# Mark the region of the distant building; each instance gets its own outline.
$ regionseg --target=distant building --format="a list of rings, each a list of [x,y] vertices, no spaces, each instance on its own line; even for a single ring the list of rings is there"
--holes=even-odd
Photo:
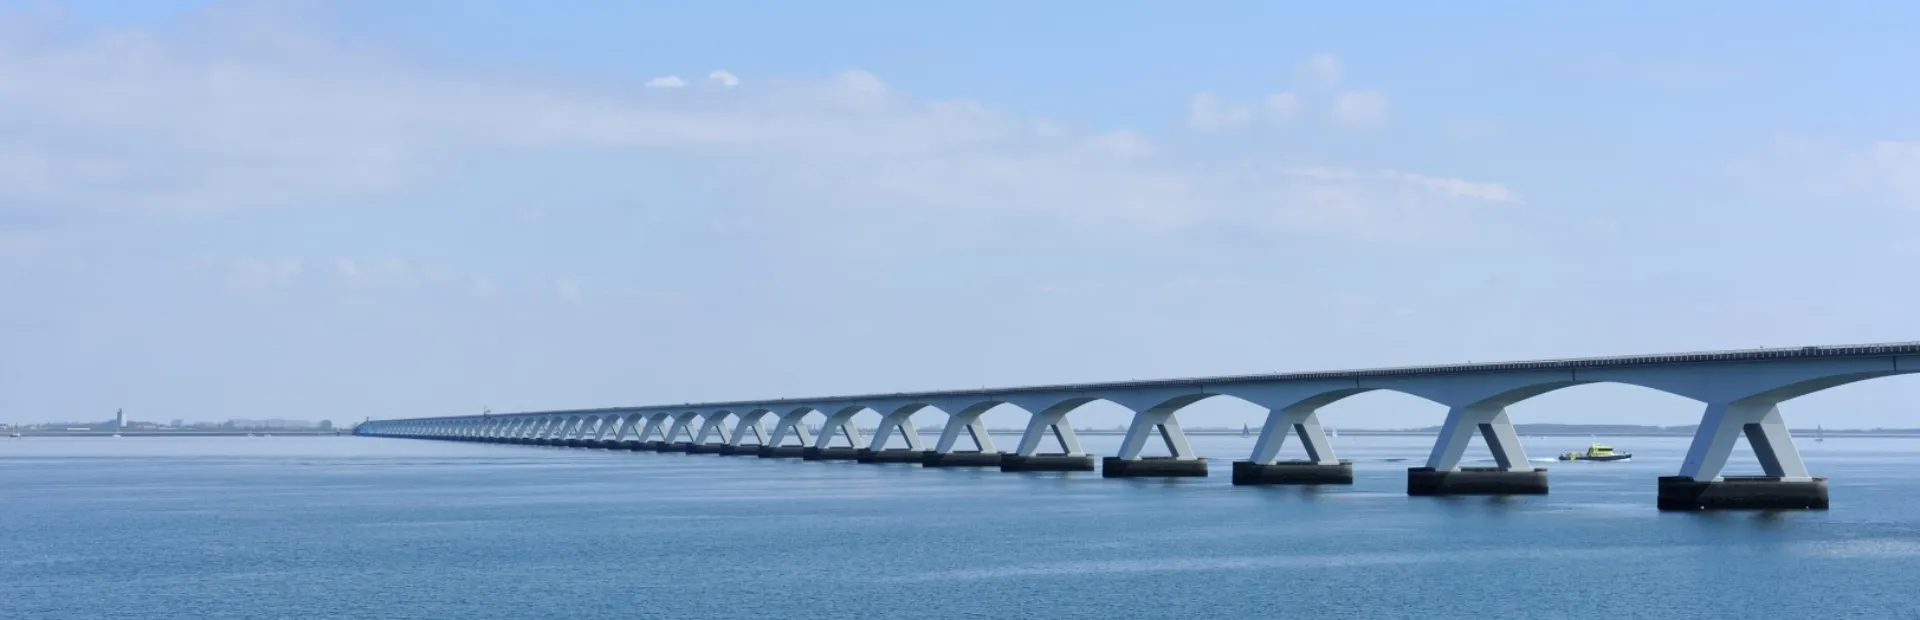
[[[186,425],[184,420],[180,419],[175,419],[171,421],[171,428],[184,428]]]
[[[126,425],[125,417],[123,409],[117,409],[114,424],[115,430],[123,430]]]
[[[318,430],[333,430],[333,423],[329,420],[321,420],[318,425]]]

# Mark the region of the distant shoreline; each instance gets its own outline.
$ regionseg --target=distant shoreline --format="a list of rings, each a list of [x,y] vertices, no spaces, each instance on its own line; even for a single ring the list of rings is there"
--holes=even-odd
[[[351,431],[341,430],[315,431],[311,430],[273,431],[121,431],[71,431],[30,429],[26,430],[4,431],[8,433],[18,433],[23,437],[112,437],[117,435],[126,438],[159,437],[237,437],[270,435],[275,436],[351,436]]]

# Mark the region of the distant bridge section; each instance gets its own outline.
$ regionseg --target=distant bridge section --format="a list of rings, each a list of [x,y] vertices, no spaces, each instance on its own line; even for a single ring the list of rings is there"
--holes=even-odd
[[[1529,462],[1505,409],[1515,403],[1563,388],[1592,383],[1623,383],[1699,400],[1706,410],[1678,475],[1660,478],[1658,504],[1662,509],[1827,507],[1826,479],[1809,476],[1777,406],[1793,398],[1862,380],[1920,372],[1920,342],[1906,342],[1405,367],[941,391],[774,399],[384,420],[361,424],[356,434],[488,442],[872,462],[908,462],[930,467],[989,466],[1008,471],[1094,471],[1096,460],[1082,449],[1067,416],[1094,400],[1115,403],[1135,413],[1118,453],[1101,460],[1098,467],[1105,477],[1206,476],[1209,464],[1191,450],[1176,414],[1189,404],[1216,397],[1236,398],[1268,409],[1268,417],[1249,459],[1232,463],[1234,484],[1351,484],[1352,464],[1335,456],[1318,420],[1318,409],[1353,395],[1382,389],[1408,394],[1447,406],[1447,418],[1424,466],[1408,469],[1408,493],[1414,495],[1547,493],[1547,472]],[[1004,404],[1031,413],[1018,447],[1008,453],[998,450],[979,417]],[[1729,478],[1720,475],[1737,439],[1744,436],[1753,447],[1766,476]],[[927,408],[948,414],[946,425],[933,447],[923,445],[910,417]],[[1498,465],[1494,467],[1461,467],[1462,454],[1475,433],[1483,437]],[[883,417],[872,439],[864,441],[852,417],[870,409]],[[1280,461],[1279,452],[1289,433],[1301,440],[1307,458]],[[1169,457],[1142,457],[1143,447],[1156,436],[1165,444]],[[815,413],[824,420],[816,437],[804,421]],[[1050,438],[1058,452],[1040,452]],[[973,450],[956,450],[964,437]],[[904,446],[890,449],[895,434]]]

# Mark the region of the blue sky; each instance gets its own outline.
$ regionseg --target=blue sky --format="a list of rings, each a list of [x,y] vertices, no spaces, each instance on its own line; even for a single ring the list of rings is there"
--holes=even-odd
[[[1920,91],[1907,65],[1920,49],[1901,29],[1920,9],[1899,3],[1476,3],[1470,6],[1116,3],[634,2],[0,2],[0,422],[101,418],[124,406],[135,419],[374,418],[495,411],[1708,349],[1914,340],[1920,240]],[[1698,404],[1638,388],[1587,385],[1517,405],[1518,420],[1691,424]],[[1914,379],[1856,384],[1787,404],[1794,425],[1914,426]],[[1366,394],[1326,410],[1334,426],[1398,427],[1438,423],[1438,406],[1396,394]],[[1188,426],[1254,422],[1260,413],[1241,403],[1207,402],[1184,415]],[[1092,406],[1075,421],[1110,427],[1126,412]],[[1018,426],[1018,413],[995,411],[990,423]]]

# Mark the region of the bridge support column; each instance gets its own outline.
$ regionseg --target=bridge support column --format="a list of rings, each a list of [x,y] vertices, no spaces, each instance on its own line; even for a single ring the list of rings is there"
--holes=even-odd
[[[1250,460],[1233,462],[1232,485],[1286,485],[1353,484],[1353,462],[1337,459],[1317,417],[1317,407],[1299,406],[1270,411]],[[1305,460],[1278,461],[1278,456],[1289,430],[1299,437],[1307,455]]]
[[[923,467],[997,467],[1002,464],[1003,454],[996,448],[985,424],[980,418],[984,412],[994,407],[998,403],[982,403],[951,414],[934,449],[926,453],[921,462]],[[977,451],[954,451],[955,447],[963,432],[972,439]]]
[[[1526,457],[1504,407],[1468,407],[1452,407],[1426,467],[1408,469],[1408,494],[1415,496],[1450,495],[1543,495],[1548,493],[1547,469],[1533,467]],[[1459,462],[1475,430],[1481,434],[1496,459],[1497,467],[1460,467]]]
[[[1827,478],[1809,475],[1776,404],[1772,402],[1736,402],[1709,404],[1678,476],[1662,476],[1658,481],[1657,507],[1661,510],[1761,509],[1829,509]],[[1764,476],[1720,476],[1734,444],[1742,435],[1746,437],[1761,465]]]
[[[725,416],[717,414],[709,417],[703,424],[700,431],[687,451],[692,454],[721,454],[728,451],[732,440],[731,434],[725,423]],[[708,444],[709,437],[718,436],[719,443]]]
[[[1176,407],[1161,408],[1157,407],[1136,414],[1117,456],[1103,459],[1101,469],[1104,478],[1129,477],[1206,477],[1208,473],[1207,461],[1192,450],[1174,414]],[[1140,454],[1147,440],[1157,429],[1171,456],[1142,458]]]
[[[776,422],[774,430],[769,440],[756,451],[759,458],[803,458],[807,449],[816,442],[804,423],[804,417],[811,409],[803,409],[781,415]],[[788,433],[793,434],[799,445],[793,446],[783,445]]]
[[[1035,414],[1031,419],[1016,452],[1002,456],[1000,467],[1005,472],[1038,471],[1093,471],[1095,467],[1094,458],[1083,451],[1071,426],[1065,419],[1065,413],[1083,403],[1064,403]],[[1055,436],[1062,452],[1057,454],[1037,454],[1038,447],[1050,430]]]
[[[803,452],[803,459],[810,461],[845,460],[857,460],[862,444],[861,435],[852,419],[855,414],[864,409],[860,407],[847,407],[831,415],[821,427],[820,432],[814,445]],[[831,446],[832,438],[836,435],[841,435],[847,440],[847,446],[841,447]]]
[[[757,455],[761,447],[767,445],[768,438],[764,425],[760,422],[767,412],[763,410],[743,415],[738,422],[732,436],[718,454],[725,455]],[[754,445],[746,445],[742,442],[750,434],[756,440]]]
[[[859,450],[856,456],[856,462],[865,464],[882,463],[922,463],[927,453],[910,415],[919,410],[918,406],[900,408],[886,415],[881,421],[868,447]],[[887,450],[886,446],[895,431],[901,435],[906,445],[905,449]]]

